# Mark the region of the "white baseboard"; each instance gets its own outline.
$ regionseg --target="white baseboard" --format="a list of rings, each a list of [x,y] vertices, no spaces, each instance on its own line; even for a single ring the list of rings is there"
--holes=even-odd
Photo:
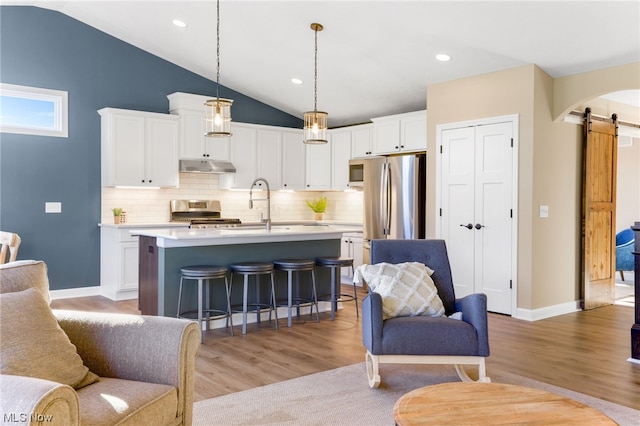
[[[640,359],[636,359],[631,357],[627,359],[628,362],[640,364]]]
[[[101,295],[101,286],[94,286],[92,287],[87,287],[67,289],[57,290],[50,290],[49,294],[52,300],[73,298],[94,296]]]
[[[517,309],[516,314],[512,317],[519,319],[529,321],[535,321],[574,312],[580,311],[580,301],[575,301],[556,305],[549,306],[532,310],[520,308]]]

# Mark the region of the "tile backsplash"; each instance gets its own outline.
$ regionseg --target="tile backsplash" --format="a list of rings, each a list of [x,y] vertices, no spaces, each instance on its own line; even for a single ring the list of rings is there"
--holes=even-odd
[[[169,221],[169,201],[173,199],[219,199],[222,207],[222,217],[237,218],[244,222],[259,221],[260,213],[265,211],[266,203],[258,201],[254,203],[254,209],[249,209],[248,205],[249,195],[248,191],[231,191],[218,189],[218,174],[180,173],[180,181],[179,188],[156,189],[135,189],[102,187],[102,223],[113,223],[112,207],[121,207],[126,213],[126,223],[164,223]],[[302,220],[313,220],[314,214],[304,201],[326,196],[328,200],[328,207],[323,219],[361,223],[363,216],[363,203],[362,192],[342,192],[338,191],[320,192],[305,191],[295,192],[271,191],[271,217],[273,221]],[[257,198],[262,198],[259,194]]]

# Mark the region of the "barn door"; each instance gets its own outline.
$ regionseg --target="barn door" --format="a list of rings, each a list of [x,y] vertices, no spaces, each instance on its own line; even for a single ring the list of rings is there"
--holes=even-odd
[[[585,113],[583,151],[583,181],[582,214],[583,223],[582,238],[582,298],[583,310],[613,304],[615,300],[615,237],[616,195],[617,137],[617,124],[616,115],[612,115],[612,120],[602,121],[593,118],[588,107]]]

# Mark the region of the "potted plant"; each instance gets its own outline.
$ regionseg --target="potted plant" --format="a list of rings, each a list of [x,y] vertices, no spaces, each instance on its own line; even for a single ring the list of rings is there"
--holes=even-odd
[[[323,220],[323,215],[326,211],[327,205],[327,197],[320,197],[319,199],[315,199],[311,201],[305,200],[307,205],[312,209],[315,214],[315,220]]]
[[[116,224],[120,224],[121,222],[122,212],[123,214],[122,208],[121,208],[115,207],[117,208],[113,208],[112,210],[114,217],[114,223]]]

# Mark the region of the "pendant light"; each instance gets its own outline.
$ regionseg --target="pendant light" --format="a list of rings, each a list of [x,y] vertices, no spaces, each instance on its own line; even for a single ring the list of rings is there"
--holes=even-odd
[[[217,64],[216,87],[216,98],[205,101],[206,115],[205,119],[206,123],[206,131],[205,136],[210,137],[227,137],[232,135],[231,130],[231,107],[233,100],[221,98],[219,97],[220,77],[220,1],[217,0],[217,32],[216,36],[217,40]]]
[[[314,57],[315,55],[314,70],[314,110],[309,112],[304,112],[304,143],[309,144],[327,144],[327,120],[328,114],[325,112],[317,111],[317,33],[323,30],[323,26],[318,23],[312,23],[310,27],[314,32],[315,44]]]

